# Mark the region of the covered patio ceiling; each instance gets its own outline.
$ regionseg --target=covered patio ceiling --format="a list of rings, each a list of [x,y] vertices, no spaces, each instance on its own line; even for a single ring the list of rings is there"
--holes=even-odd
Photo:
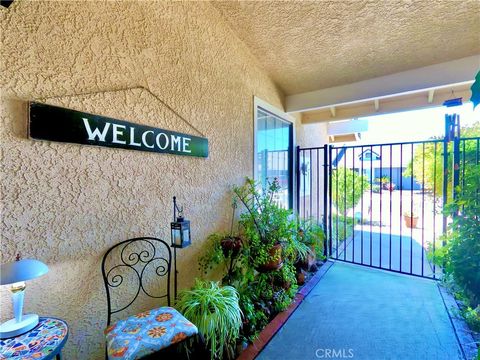
[[[356,101],[349,103],[342,103],[337,105],[327,106],[312,110],[300,112],[302,123],[308,123],[327,122],[371,116],[419,109],[424,108],[440,106],[448,99],[457,98],[462,98],[463,102],[468,101],[471,95],[470,88],[472,82],[466,82],[442,87],[403,93],[394,95]]]
[[[428,91],[454,84],[464,86],[458,91],[468,91],[465,81],[469,80],[473,69],[480,69],[480,2],[475,0],[459,1],[369,1],[365,0],[347,1],[327,0],[323,1],[217,1],[211,2],[223,16],[235,34],[242,40],[287,96],[286,111],[291,112],[301,112],[304,116],[313,111],[317,119],[319,111],[339,119],[342,105],[365,100],[371,101],[372,114],[379,111],[379,104],[374,100],[397,94],[405,95],[404,89],[423,90],[426,104],[432,106]],[[399,89],[392,87],[373,94],[362,94],[362,86],[373,79],[378,79],[379,84],[393,74],[401,75],[406,72],[412,76],[403,83]],[[332,89],[337,90],[355,83],[350,90],[357,94],[359,98],[330,99]],[[437,64],[441,64],[424,79],[419,79],[414,71]],[[445,71],[455,72],[463,66],[463,74],[456,76],[446,76]],[[454,65],[456,59],[468,59],[464,62]],[[309,115],[309,122],[314,117]]]

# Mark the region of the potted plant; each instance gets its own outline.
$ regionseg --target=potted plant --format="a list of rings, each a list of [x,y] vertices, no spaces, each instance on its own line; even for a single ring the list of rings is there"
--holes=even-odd
[[[216,282],[205,282],[197,279],[195,284],[191,289],[180,292],[176,307],[187,319],[196,325],[200,333],[204,338],[206,346],[210,352],[210,357],[212,360],[216,358],[233,358],[240,329],[242,325],[242,315],[239,304],[239,295],[236,289],[231,286],[221,286]]]
[[[417,227],[418,219],[418,215],[415,214],[415,212],[408,210],[409,211],[405,211],[403,215],[405,224],[408,228],[415,228]]]
[[[268,255],[267,259],[261,263],[259,265],[256,269],[261,272],[264,272],[278,270],[283,266],[282,250],[282,246],[280,243],[276,243],[267,250]]]
[[[234,187],[233,191],[244,206],[247,211],[240,216],[240,223],[249,242],[250,258],[256,269],[261,272],[279,270],[283,265],[283,258],[284,244],[290,244],[294,237],[295,227],[294,223],[290,218],[291,214],[289,210],[281,208],[275,201],[275,196],[281,188],[277,179],[269,183],[265,189],[260,190],[260,186],[251,179],[247,178],[245,184],[240,187]]]
[[[237,202],[235,198],[232,203],[232,210],[231,225],[229,234],[223,237],[220,242],[221,247],[225,257],[229,256],[233,259],[238,255],[242,247],[242,238],[237,235],[233,235],[233,230],[235,217],[235,213],[237,206]]]
[[[303,268],[306,270],[310,267],[309,265],[313,263],[314,265],[316,259],[315,250],[313,244],[307,243],[305,237],[308,236],[304,230],[300,228],[298,231],[298,237],[292,243],[289,248],[291,259],[294,265],[298,268]]]
[[[236,272],[236,264],[243,246],[243,238],[239,235],[234,235],[233,230],[234,226],[235,212],[237,205],[236,201],[233,201],[232,206],[233,210],[231,222],[230,233],[213,233],[208,236],[204,254],[199,258],[199,267],[205,276],[211,271],[217,268],[220,264],[224,264],[226,274],[222,280],[224,284],[232,285],[237,275]]]
[[[380,178],[380,182],[382,186],[382,189],[385,190],[392,192],[394,190],[395,190],[396,185],[395,184],[391,182],[390,178],[388,176],[384,176]]]
[[[298,240],[303,243],[307,245],[311,250],[309,255],[315,259],[323,259],[325,234],[321,226],[319,226],[314,218],[309,219],[299,220],[300,226],[298,234]]]
[[[243,348],[245,342],[252,342],[258,334],[277,313],[286,309],[293,301],[298,288],[294,263],[306,256],[311,250],[308,245],[299,241],[297,234],[298,228],[297,223],[290,210],[281,208],[277,203],[277,195],[280,187],[276,179],[265,188],[261,190],[259,185],[252,180],[247,178],[245,185],[233,187],[234,197],[241,205],[242,213],[239,220],[239,235],[241,239],[241,248],[237,251],[238,242],[232,231],[228,234],[217,233],[210,235],[207,243],[205,255],[200,258],[200,268],[206,274],[215,267],[223,265],[227,273],[222,280],[222,284],[235,287],[240,295],[240,308],[243,314],[242,324],[237,344],[237,348]]]

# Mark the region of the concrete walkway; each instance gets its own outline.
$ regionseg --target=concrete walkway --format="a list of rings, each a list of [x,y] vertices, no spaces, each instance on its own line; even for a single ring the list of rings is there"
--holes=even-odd
[[[372,231],[359,230],[355,230],[350,238],[342,242],[337,243],[333,243],[333,256],[341,260],[378,267],[418,275],[429,277],[433,277],[433,269],[435,269],[437,277],[441,277],[441,269],[438,267],[433,267],[430,263],[421,241],[420,234],[416,234],[412,237],[407,235],[400,236],[396,234],[382,232],[378,227],[374,227]]]
[[[354,359],[447,360],[463,359],[455,334],[435,282],[429,280],[337,262],[330,269],[256,359],[262,360],[329,359]]]

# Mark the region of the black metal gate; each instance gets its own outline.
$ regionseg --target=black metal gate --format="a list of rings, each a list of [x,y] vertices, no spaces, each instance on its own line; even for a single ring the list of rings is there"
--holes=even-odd
[[[297,148],[297,211],[301,218],[312,218],[322,225],[326,233],[325,255],[337,260],[427,278],[438,279],[442,274],[441,269],[433,261],[434,251],[443,245],[441,236],[446,230],[449,218],[443,211],[444,206],[461,188],[466,170],[470,166],[480,166],[480,138],[460,138],[456,118],[447,117],[448,135],[444,139],[380,144],[337,146],[325,145],[321,147]]]

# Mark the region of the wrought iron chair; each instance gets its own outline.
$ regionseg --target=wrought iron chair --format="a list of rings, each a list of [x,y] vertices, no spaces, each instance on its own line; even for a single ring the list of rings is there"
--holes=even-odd
[[[198,334],[197,328],[177,311],[171,307],[170,277],[172,256],[169,245],[164,240],[148,237],[141,237],[120,242],[109,249],[105,254],[102,261],[102,274],[106,290],[108,311],[107,326],[104,332],[106,337],[106,359],[140,359],[159,352],[164,353],[173,350],[171,345],[175,345]],[[143,300],[160,299],[167,300],[168,307],[157,307],[144,311],[112,323],[112,314],[122,312],[131,306],[140,296]],[[158,294],[159,283],[166,285],[166,292]],[[128,301],[120,301],[126,297]]]

